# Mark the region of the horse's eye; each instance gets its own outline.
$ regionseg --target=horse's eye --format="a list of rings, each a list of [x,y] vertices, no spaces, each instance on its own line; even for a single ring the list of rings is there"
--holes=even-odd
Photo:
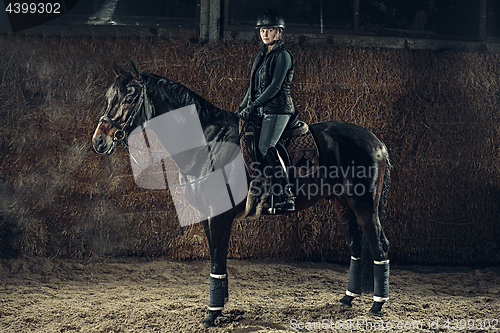
[[[124,99],[124,103],[129,104],[131,104],[134,100],[134,96],[129,96],[131,95],[127,96]]]

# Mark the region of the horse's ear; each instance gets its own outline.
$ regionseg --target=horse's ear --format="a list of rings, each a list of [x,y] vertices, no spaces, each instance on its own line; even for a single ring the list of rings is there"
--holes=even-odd
[[[142,82],[140,74],[132,60],[128,60],[130,61],[130,68],[132,75],[134,78],[135,79]]]
[[[115,61],[113,61],[113,65],[112,65],[114,73],[115,73],[116,77],[118,77],[124,74],[126,72],[118,66]]]

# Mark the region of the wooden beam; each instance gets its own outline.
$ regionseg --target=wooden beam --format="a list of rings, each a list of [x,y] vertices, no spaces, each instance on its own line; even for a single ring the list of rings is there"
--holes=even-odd
[[[216,41],[220,39],[221,33],[221,26],[222,22],[221,17],[221,10],[222,0],[214,0],[210,1],[209,10],[209,41]]]
[[[480,23],[479,36],[480,40],[484,40],[486,37],[486,29],[487,9],[487,0],[481,0],[480,7]]]
[[[221,15],[222,0],[200,0],[199,6],[200,10],[200,18],[199,22],[200,38],[202,40],[215,41],[220,39],[221,33],[222,20]]]
[[[224,7],[224,22],[223,29],[229,25],[229,6],[230,0],[225,0]]]
[[[354,0],[354,29],[355,33],[358,33],[359,31],[359,14],[360,4],[360,0]]]

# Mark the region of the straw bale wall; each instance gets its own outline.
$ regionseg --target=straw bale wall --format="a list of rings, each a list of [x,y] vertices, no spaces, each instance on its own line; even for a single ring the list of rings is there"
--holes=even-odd
[[[91,148],[91,135],[105,108],[104,93],[114,79],[110,64],[115,60],[124,68],[131,58],[139,68],[180,82],[221,108],[235,110],[246,92],[251,64],[259,45],[241,41],[200,44],[184,39],[21,36],[2,35],[0,43],[0,256],[32,255],[53,257],[96,258],[122,256],[166,256],[178,259],[207,259],[209,252],[202,226],[198,224],[186,228],[182,236],[169,191],[144,190],[135,185],[129,158],[120,147],[113,156],[96,155]],[[388,146],[393,166],[385,229],[391,244],[390,256],[393,262],[432,264],[500,264],[500,205],[500,128],[498,123],[500,100],[500,55],[495,53],[354,48],[331,45],[300,45],[288,43],[297,64],[292,90],[294,100],[303,120],[310,123],[334,119],[356,123],[373,131]],[[311,260],[348,261],[347,244],[330,203],[325,202],[308,210],[285,217],[275,217],[234,223],[230,247],[230,258],[284,257]]]

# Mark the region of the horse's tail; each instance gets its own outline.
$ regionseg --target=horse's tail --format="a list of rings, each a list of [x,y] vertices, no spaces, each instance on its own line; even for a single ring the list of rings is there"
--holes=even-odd
[[[385,169],[380,200],[379,202],[379,206],[378,210],[379,218],[381,224],[383,227],[385,220],[385,207],[389,190],[390,182],[390,173],[391,165],[388,156],[386,158]]]
[[[363,234],[362,241],[362,286],[362,291],[366,293],[373,292],[374,288],[373,263],[373,257],[372,257],[369,245],[364,235]],[[389,190],[390,180],[390,169],[391,167],[388,156],[387,156],[385,160],[385,168],[384,172],[383,179],[379,178],[382,183],[381,191],[378,206],[378,211],[379,221],[383,227],[385,220],[385,207]]]

